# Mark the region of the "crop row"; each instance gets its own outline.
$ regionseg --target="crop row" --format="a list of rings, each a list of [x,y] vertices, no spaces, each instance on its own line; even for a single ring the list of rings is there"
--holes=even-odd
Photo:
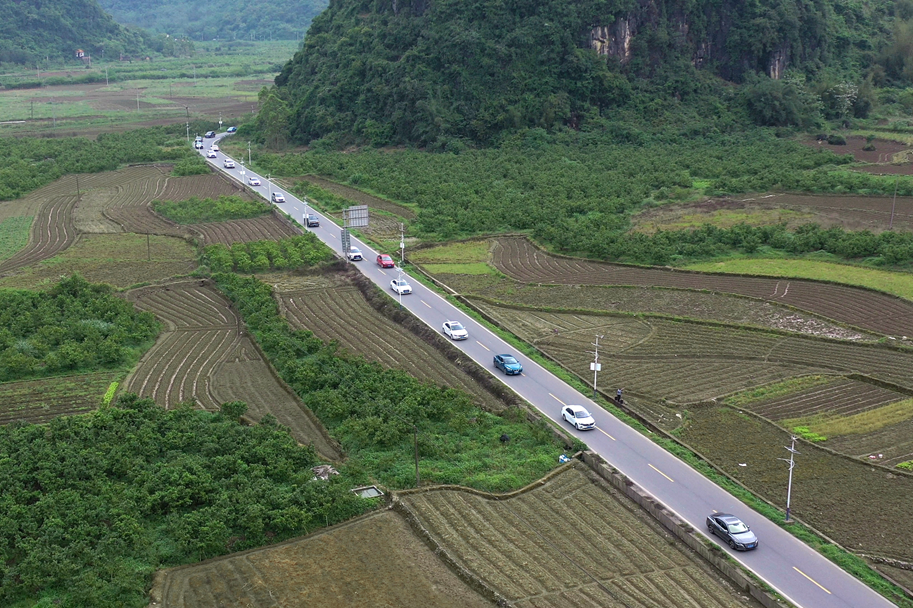
[[[169,177],[162,190],[154,197],[159,200],[172,201],[182,201],[194,197],[214,199],[224,195],[241,196],[245,198],[250,198],[244,189],[239,186],[233,184],[219,175],[210,173],[211,174],[176,177]]]
[[[628,285],[661,286],[745,295],[792,306],[865,329],[891,335],[913,335],[913,304],[887,295],[851,287],[799,280],[678,272],[652,268],[638,268],[553,257],[521,239],[499,239],[493,248],[493,263],[504,273],[518,280],[530,283]]]
[[[186,232],[180,227],[170,223],[153,213],[149,206],[125,206],[121,207],[109,207],[102,212],[104,216],[122,227],[125,232],[140,234],[148,234],[172,236],[180,238],[185,236]]]
[[[263,576],[245,557],[219,560],[207,566],[200,566],[192,569],[187,576],[181,578],[180,573],[172,578],[163,595],[163,605],[173,608],[187,608],[205,606],[221,606],[228,600],[235,606],[253,606],[267,608],[280,605],[263,583]]]
[[[238,242],[247,242],[265,240],[276,240],[299,234],[295,229],[270,214],[254,218],[192,225],[192,230],[201,234],[205,244],[219,243],[229,245]]]
[[[52,257],[73,244],[77,235],[72,215],[73,209],[77,201],[77,196],[59,196],[48,200],[42,207],[31,227],[28,245],[16,254],[0,263],[0,272],[9,272]]]
[[[714,581],[661,533],[623,505],[614,497],[590,482],[579,472],[571,470],[557,478],[572,477],[575,482],[556,489],[550,481],[542,487],[507,500],[494,501],[459,491],[444,490],[405,497],[430,533],[464,566],[519,606],[556,605],[588,605],[587,598],[597,594],[603,606],[607,600],[630,606],[737,606],[736,599]],[[604,596],[607,584],[613,598]],[[575,513],[571,521],[561,513]]]
[[[826,446],[840,452],[861,458],[873,456],[878,463],[888,466],[894,466],[902,462],[913,460],[913,417],[901,422],[864,434],[850,434],[828,439]]]
[[[856,381],[846,378],[839,378],[825,384],[820,385],[776,399],[756,404],[750,404],[746,407],[769,419],[780,420],[809,416],[820,413],[825,413],[846,416],[877,408],[905,398],[906,395],[868,383]]]
[[[489,408],[500,409],[491,395],[450,362],[438,351],[403,328],[382,316],[369,306],[360,293],[353,286],[326,290],[320,289],[279,294],[291,327],[309,330],[324,341],[336,340],[347,349],[385,366],[404,370],[419,379],[469,392]]]
[[[186,328],[236,328],[239,324],[239,318],[234,312],[230,302],[216,290],[198,281],[142,288],[130,292],[128,298],[141,308],[153,312],[172,326]]]
[[[117,377],[117,372],[101,372],[93,374],[16,382],[0,384],[0,424],[6,424],[16,420],[25,420],[32,423],[45,422],[57,416],[82,413],[95,409],[101,402],[103,396],[108,387]]]
[[[104,187],[113,188],[116,193],[111,200],[111,207],[139,207],[147,205],[161,193],[167,181],[167,174],[160,168],[148,166],[128,168],[122,171],[111,172],[109,180],[105,182]]]

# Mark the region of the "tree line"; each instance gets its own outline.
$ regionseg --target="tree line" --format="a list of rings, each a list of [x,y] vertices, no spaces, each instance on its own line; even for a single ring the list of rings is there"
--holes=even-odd
[[[206,245],[202,258],[203,264],[215,273],[234,271],[244,273],[264,272],[270,270],[283,270],[314,266],[334,260],[334,255],[311,232],[302,235],[285,238],[278,241],[268,240],[234,243],[230,247],[223,244]]]

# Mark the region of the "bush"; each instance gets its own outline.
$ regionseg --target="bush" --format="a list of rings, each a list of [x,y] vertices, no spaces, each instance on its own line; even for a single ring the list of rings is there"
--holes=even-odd
[[[833,134],[828,136],[827,143],[831,145],[846,145],[846,141],[844,137],[840,135]]]

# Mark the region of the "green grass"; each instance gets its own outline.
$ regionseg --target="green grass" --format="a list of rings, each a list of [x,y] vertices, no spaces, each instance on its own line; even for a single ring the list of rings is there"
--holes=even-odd
[[[237,196],[221,196],[217,199],[192,197],[182,201],[153,201],[152,205],[155,212],[179,224],[192,224],[233,220],[238,219],[252,218],[270,213],[270,207],[261,202],[243,199]]]
[[[913,300],[913,274],[880,270],[818,261],[790,259],[733,259],[729,260],[686,265],[686,269],[707,272],[747,274],[803,279],[823,280],[870,288]]]
[[[424,264],[449,264],[488,263],[490,243],[484,239],[482,241],[474,241],[458,242],[446,245],[419,250],[410,255],[414,262]]]
[[[485,275],[485,274],[500,275],[498,271],[486,263],[455,263],[451,264],[427,264],[423,265],[424,269],[433,275],[444,274]]]
[[[783,420],[781,424],[787,428],[805,428],[811,433],[828,437],[834,437],[855,434],[863,434],[875,432],[885,427],[905,421],[913,417],[913,399],[905,399],[877,408],[846,416],[823,413],[793,419]]]
[[[0,260],[4,260],[9,258],[26,246],[27,244],[33,217],[29,216],[17,216],[10,217],[0,222]]]
[[[724,400],[724,404],[737,408],[743,407],[752,402],[772,399],[827,383],[833,380],[831,376],[813,375],[789,379],[784,381],[732,394]]]

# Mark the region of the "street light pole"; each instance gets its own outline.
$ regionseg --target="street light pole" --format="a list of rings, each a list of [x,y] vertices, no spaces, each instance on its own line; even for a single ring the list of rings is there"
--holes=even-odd
[[[399,306],[402,310],[402,279],[403,273],[402,268],[398,268],[398,273],[397,284],[398,288],[397,290],[399,298]]]
[[[248,165],[252,164],[251,163],[251,143],[249,140],[248,145]]]
[[[598,342],[600,338],[605,337],[602,335],[596,335],[595,343],[592,345],[596,348],[592,353],[594,356],[594,361],[590,365],[590,369],[594,372],[593,389],[593,399],[597,398],[598,394],[597,387],[597,376],[599,371],[601,371],[601,364],[599,363]]]
[[[306,196],[302,196],[302,200],[304,204],[303,223],[306,230],[309,228],[308,219],[308,200]]]
[[[789,474],[788,489],[786,505],[786,523],[790,523],[790,516],[791,490],[793,475],[793,470],[795,465],[794,458],[795,454],[801,454],[795,449],[796,437],[792,436],[792,446],[784,446],[790,453],[790,459],[781,458],[777,458],[789,464]]]
[[[401,266],[404,262],[404,224],[402,223],[400,224],[401,232],[401,238],[399,246],[400,246],[401,254]]]
[[[271,203],[272,201],[272,190],[271,177],[271,173],[268,173],[267,179],[268,183],[269,197]]]
[[[241,170],[240,168],[239,174],[243,183],[246,184],[245,175],[246,175],[244,161],[242,161],[244,160],[240,161],[241,165]]]

